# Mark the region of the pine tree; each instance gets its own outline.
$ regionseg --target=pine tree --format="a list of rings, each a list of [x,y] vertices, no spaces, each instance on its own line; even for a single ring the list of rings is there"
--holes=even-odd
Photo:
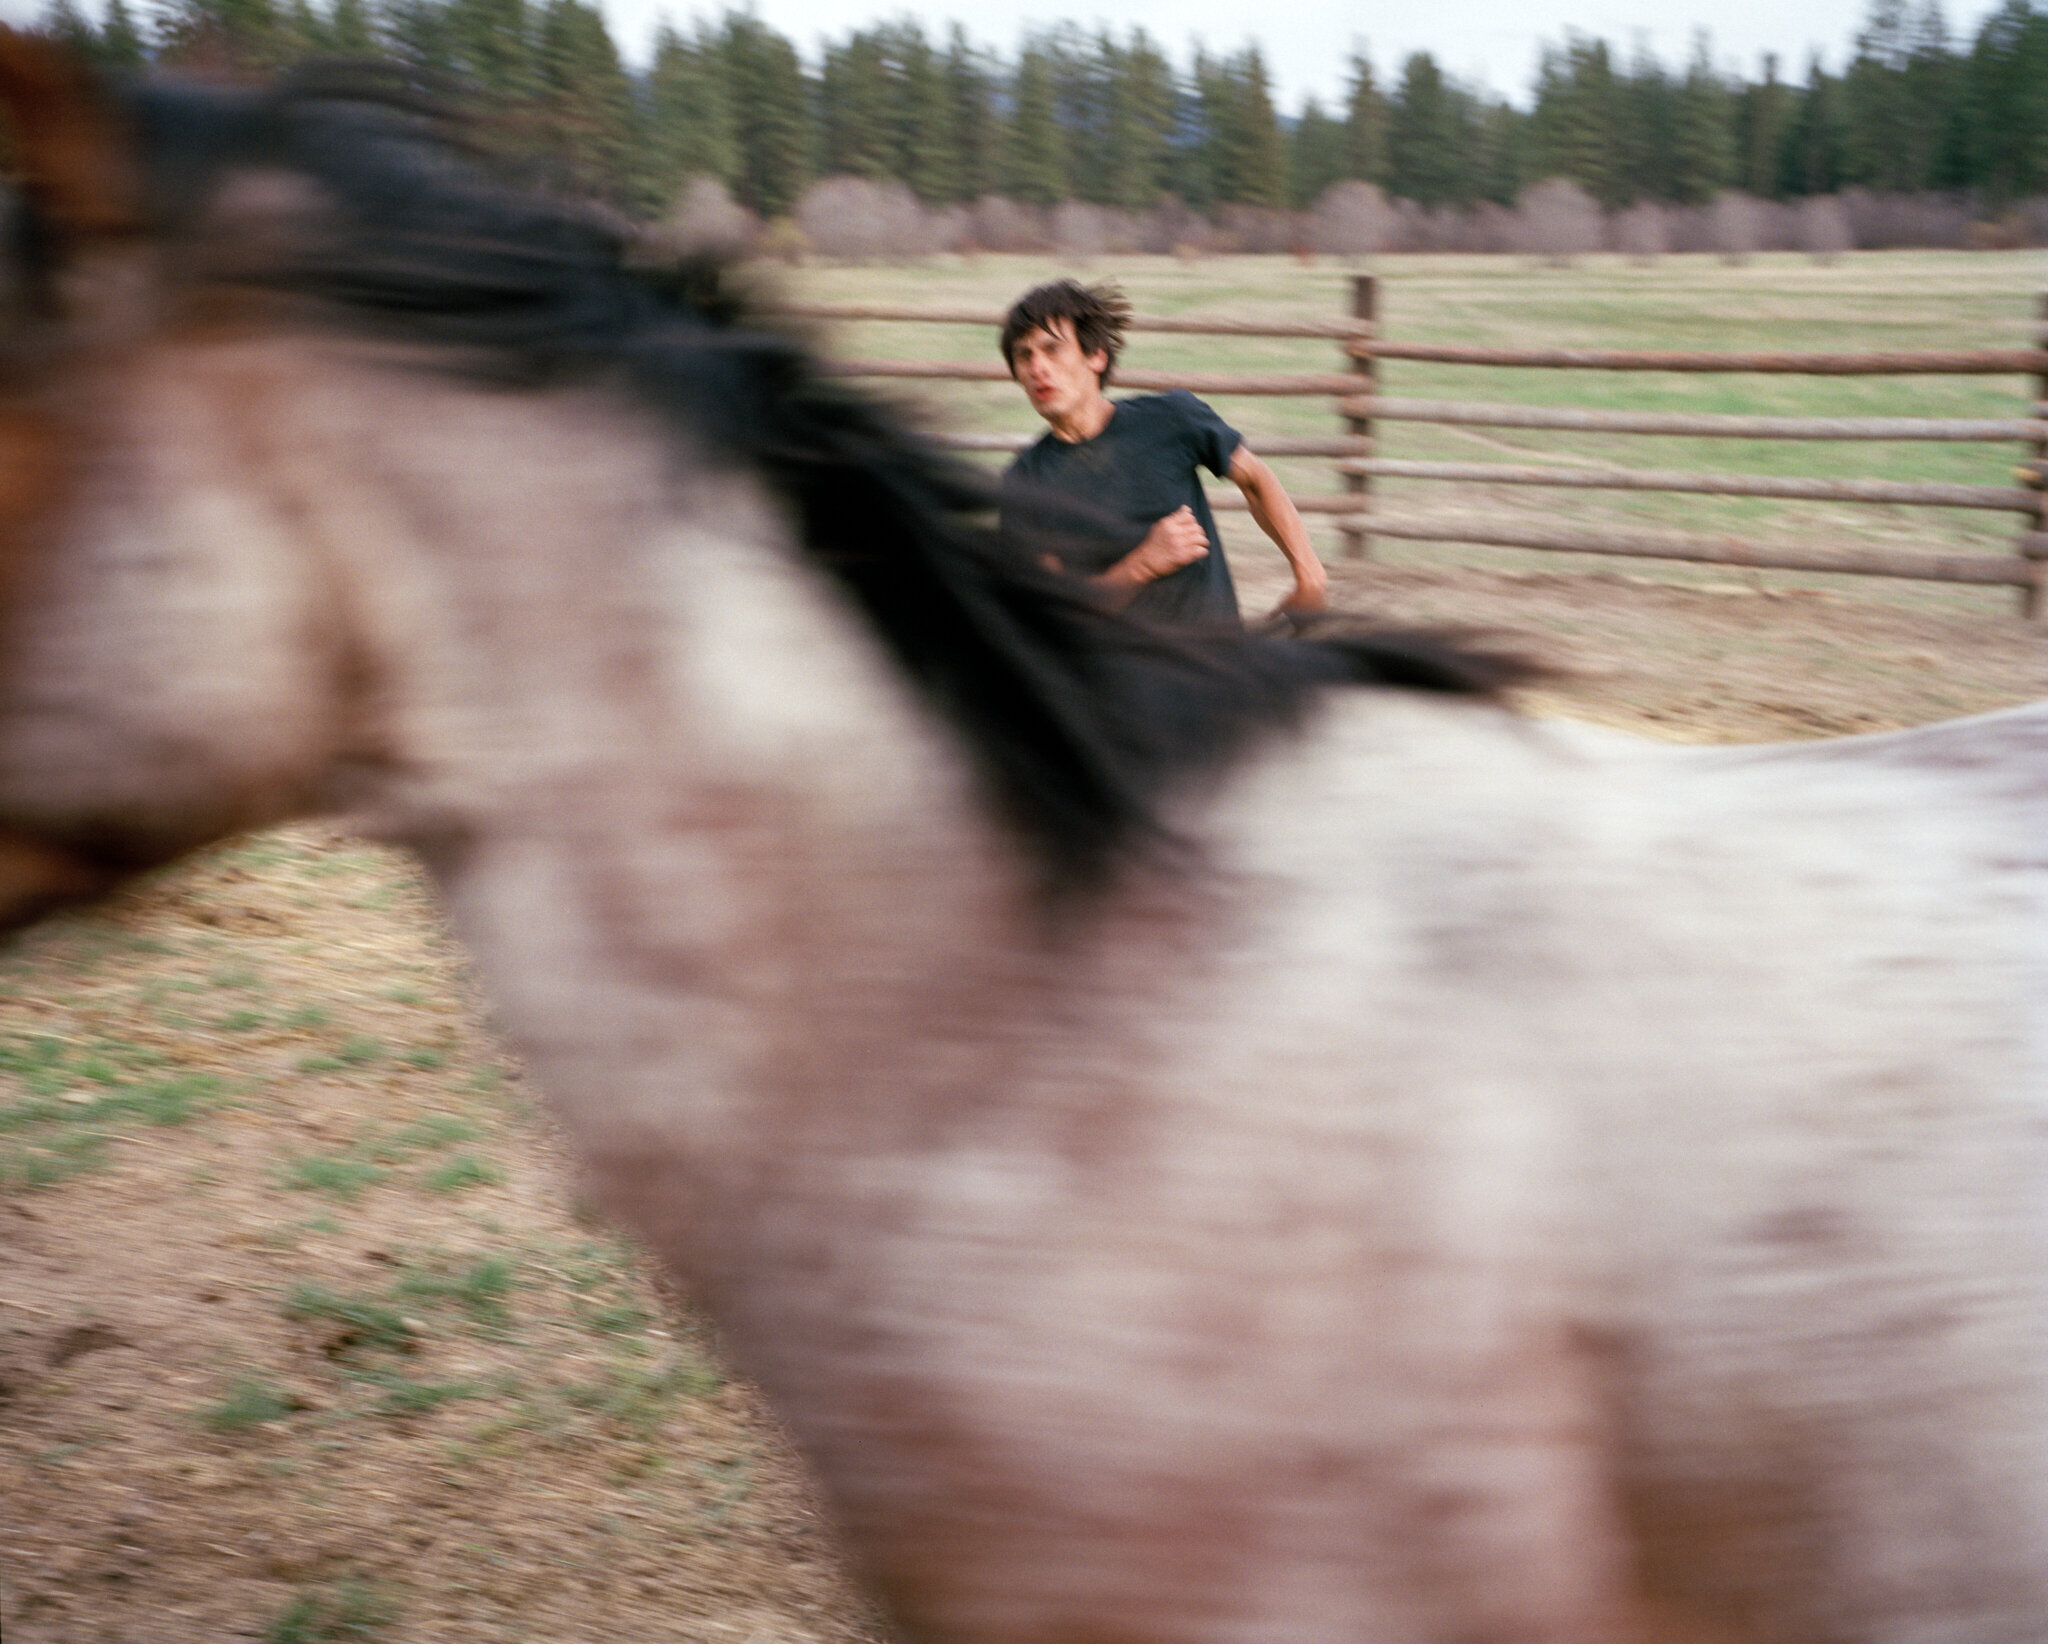
[[[1482,101],[1475,112],[1470,187],[1474,197],[1510,207],[1534,179],[1529,170],[1529,117],[1496,97]]]
[[[1702,203],[1735,180],[1735,157],[1731,99],[1727,87],[1712,66],[1708,39],[1703,30],[1696,38],[1694,55],[1679,94],[1674,175],[1668,196],[1683,203]]]
[[[329,18],[329,30],[335,51],[346,56],[361,57],[372,55],[377,50],[377,42],[369,8],[365,0],[333,0]],[[110,26],[113,6],[121,4],[121,0],[110,0],[109,9]]]
[[[125,0],[109,0],[96,44],[97,61],[117,73],[134,72],[144,65],[146,56],[143,39]]]
[[[172,0],[157,12],[158,54],[172,62],[221,59],[247,67],[271,67],[290,55],[282,14],[274,0]]]
[[[1285,153],[1273,108],[1263,58],[1254,44],[1234,56],[1217,60],[1198,53],[1194,78],[1201,129],[1202,202],[1278,206],[1286,197]]]
[[[1856,53],[1843,79],[1844,168],[1849,181],[1884,190],[1914,190],[1944,186],[1957,180],[1963,146],[1963,128],[1953,88],[1958,68],[1938,5],[1931,0],[1916,13],[1902,0],[1875,0],[1865,28],[1856,39]]]
[[[1796,102],[1794,90],[1779,81],[1777,57],[1767,53],[1762,58],[1762,77],[1758,82],[1742,86],[1734,98],[1734,181],[1745,191],[1762,199],[1783,193],[1779,162],[1787,138]]]
[[[1102,198],[1108,203],[1134,212],[1150,209],[1171,186],[1174,140],[1178,123],[1178,92],[1172,66],[1145,32],[1136,28],[1121,48],[1104,35],[1099,48],[1105,64],[1110,127],[1104,155],[1105,177]]]
[[[1468,202],[1473,197],[1470,136],[1450,87],[1432,56],[1424,51],[1408,56],[1390,110],[1387,135],[1389,192],[1427,207]]]
[[[1289,202],[1298,210],[1311,206],[1330,185],[1348,176],[1345,124],[1325,113],[1316,98],[1306,97],[1289,142]]]
[[[959,164],[946,115],[945,85],[942,65],[918,22],[907,18],[878,30],[891,93],[890,104],[894,172],[924,204],[932,204],[952,197]]]
[[[398,61],[429,77],[453,76],[457,71],[447,9],[435,0],[383,0],[380,8],[383,31],[391,52]]]
[[[1105,153],[1108,137],[1106,70],[1090,41],[1071,23],[1062,23],[1037,34],[1037,45],[1044,55],[1049,82],[1053,122],[1061,134],[1064,172],[1068,183],[1063,195],[1101,203],[1105,188]]]
[[[73,0],[50,0],[35,25],[38,30],[60,42],[78,58],[89,61],[98,59],[102,43],[99,34],[90,20],[78,8]]]
[[[1003,192],[1018,201],[1049,206],[1068,195],[1065,138],[1057,120],[1052,57],[1041,39],[1033,35],[1023,42],[1012,78],[1011,105],[1002,160],[1001,181]]]
[[[1646,197],[1672,197],[1679,165],[1682,92],[1646,45],[1641,43],[1625,74],[1618,78],[1616,88],[1618,138],[1616,204]]]
[[[731,101],[716,41],[701,22],[689,38],[678,34],[665,18],[658,30],[645,89],[647,108],[644,168],[652,198],[672,202],[692,177],[709,176],[730,188],[740,172]]]
[[[638,144],[636,110],[629,82],[601,13],[583,0],[549,0],[538,18],[536,68],[547,124],[547,146],[561,185],[575,192],[639,207],[653,203],[634,196],[634,157]]]
[[[1628,191],[1621,163],[1620,100],[1606,42],[1572,34],[1563,48],[1543,47],[1531,125],[1535,172],[1540,176],[1559,176],[1574,181],[1604,207],[1618,205]]]
[[[1362,49],[1353,52],[1344,115],[1346,176],[1380,184],[1386,182],[1386,147],[1389,110],[1386,98],[1378,90],[1370,60]]]
[[[941,90],[950,151],[955,160],[949,183],[949,198],[961,201],[973,200],[997,187],[1001,132],[994,97],[996,74],[985,53],[970,44],[963,28],[953,24],[940,72]]]
[[[500,106],[538,96],[543,88],[538,16],[524,0],[444,0],[442,29],[452,71]]]
[[[874,33],[857,31],[841,45],[827,45],[823,55],[818,92],[819,125],[826,171],[878,180],[895,174],[889,98],[880,40]]]
[[[1779,193],[1787,195],[1815,195],[1836,193],[1845,180],[1845,169],[1841,82],[1824,71],[1817,56],[1810,61],[1807,82],[1796,100],[1779,161]]]
[[[815,146],[809,84],[792,43],[750,13],[728,13],[717,41],[731,103],[738,160],[733,192],[741,203],[765,219],[788,214],[811,176]]]
[[[1241,203],[1275,208],[1284,206],[1287,198],[1287,155],[1272,99],[1270,79],[1259,46],[1250,43],[1225,66],[1232,89],[1231,103],[1240,151],[1236,199]]]
[[[1963,70],[1962,112],[1969,181],[1983,190],[1994,207],[2024,196],[2048,193],[2048,13],[2036,9],[2025,0],[2009,0],[1983,20]]]

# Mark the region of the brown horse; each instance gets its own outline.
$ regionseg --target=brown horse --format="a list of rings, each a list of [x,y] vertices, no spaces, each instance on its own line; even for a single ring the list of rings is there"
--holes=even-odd
[[[7,637],[0,655],[0,866],[13,919],[239,829],[319,810],[419,851],[610,1205],[686,1276],[810,1452],[875,1588],[911,1636],[992,1644],[2039,1644],[2048,1634],[2047,708],[1812,749],[1685,753],[1519,724],[1485,697],[1487,662],[1416,639],[1163,638],[1123,624],[989,540],[982,489],[746,318],[712,273],[635,273],[603,221],[481,180],[404,95],[330,79],[253,92],[148,89],[112,105],[33,42],[5,40],[0,75],[27,198],[0,410]]]

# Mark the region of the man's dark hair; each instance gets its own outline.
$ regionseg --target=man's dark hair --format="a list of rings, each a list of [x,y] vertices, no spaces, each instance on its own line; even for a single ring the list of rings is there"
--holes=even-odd
[[[1129,300],[1113,281],[1089,287],[1072,280],[1062,280],[1031,289],[1011,307],[1004,320],[1000,341],[1003,356],[1014,377],[1014,348],[1029,333],[1050,328],[1053,321],[1063,319],[1070,321],[1077,342],[1084,356],[1100,351],[1108,357],[1099,381],[1106,386],[1114,372],[1132,310]]]

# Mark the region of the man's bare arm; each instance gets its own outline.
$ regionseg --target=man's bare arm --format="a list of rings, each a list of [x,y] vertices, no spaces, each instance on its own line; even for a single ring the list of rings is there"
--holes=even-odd
[[[1280,603],[1279,610],[1297,612],[1320,611],[1328,606],[1327,575],[1309,539],[1305,525],[1280,480],[1264,461],[1240,443],[1233,455],[1228,473],[1243,493],[1255,522],[1285,556],[1295,577],[1295,589]]]
[[[1190,507],[1184,506],[1155,522],[1139,545],[1091,580],[1108,593],[1113,604],[1119,609],[1142,587],[1208,555],[1208,537]]]

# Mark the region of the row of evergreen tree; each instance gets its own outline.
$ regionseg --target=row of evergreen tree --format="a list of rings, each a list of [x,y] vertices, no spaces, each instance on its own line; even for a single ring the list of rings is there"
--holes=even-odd
[[[1543,51],[1528,110],[1446,75],[1429,52],[1415,53],[1384,83],[1365,53],[1354,53],[1342,107],[1307,99],[1293,118],[1280,113],[1257,45],[1215,56],[1198,47],[1183,70],[1141,29],[1122,36],[1068,25],[1028,34],[1009,59],[953,29],[938,41],[909,19],[854,31],[807,64],[789,39],[747,11],[660,32],[645,71],[626,68],[597,5],[570,0],[165,0],[142,22],[126,0],[110,0],[97,24],[68,0],[51,0],[45,22],[118,70],[162,60],[277,67],[312,54],[378,55],[467,90],[492,110],[494,128],[562,183],[639,212],[659,211],[692,176],[712,175],[764,219],[787,214],[808,183],[829,172],[900,182],[929,205],[996,194],[1038,205],[1069,199],[1140,211],[1171,195],[1191,206],[1307,206],[1335,182],[1357,178],[1428,207],[1509,201],[1540,178],[1567,177],[1608,209],[1644,200],[1695,204],[1728,187],[1779,200],[1859,185],[1877,190],[1970,192],[1987,212],[2048,189],[2048,13],[2031,0],[2005,0],[1964,44],[1950,35],[1937,1],[1876,0],[1840,75],[1812,62],[1802,82],[1783,79],[1770,57],[1751,81],[1715,65],[1704,33],[1682,73],[1640,49],[1623,62],[1605,41],[1577,35]]]

